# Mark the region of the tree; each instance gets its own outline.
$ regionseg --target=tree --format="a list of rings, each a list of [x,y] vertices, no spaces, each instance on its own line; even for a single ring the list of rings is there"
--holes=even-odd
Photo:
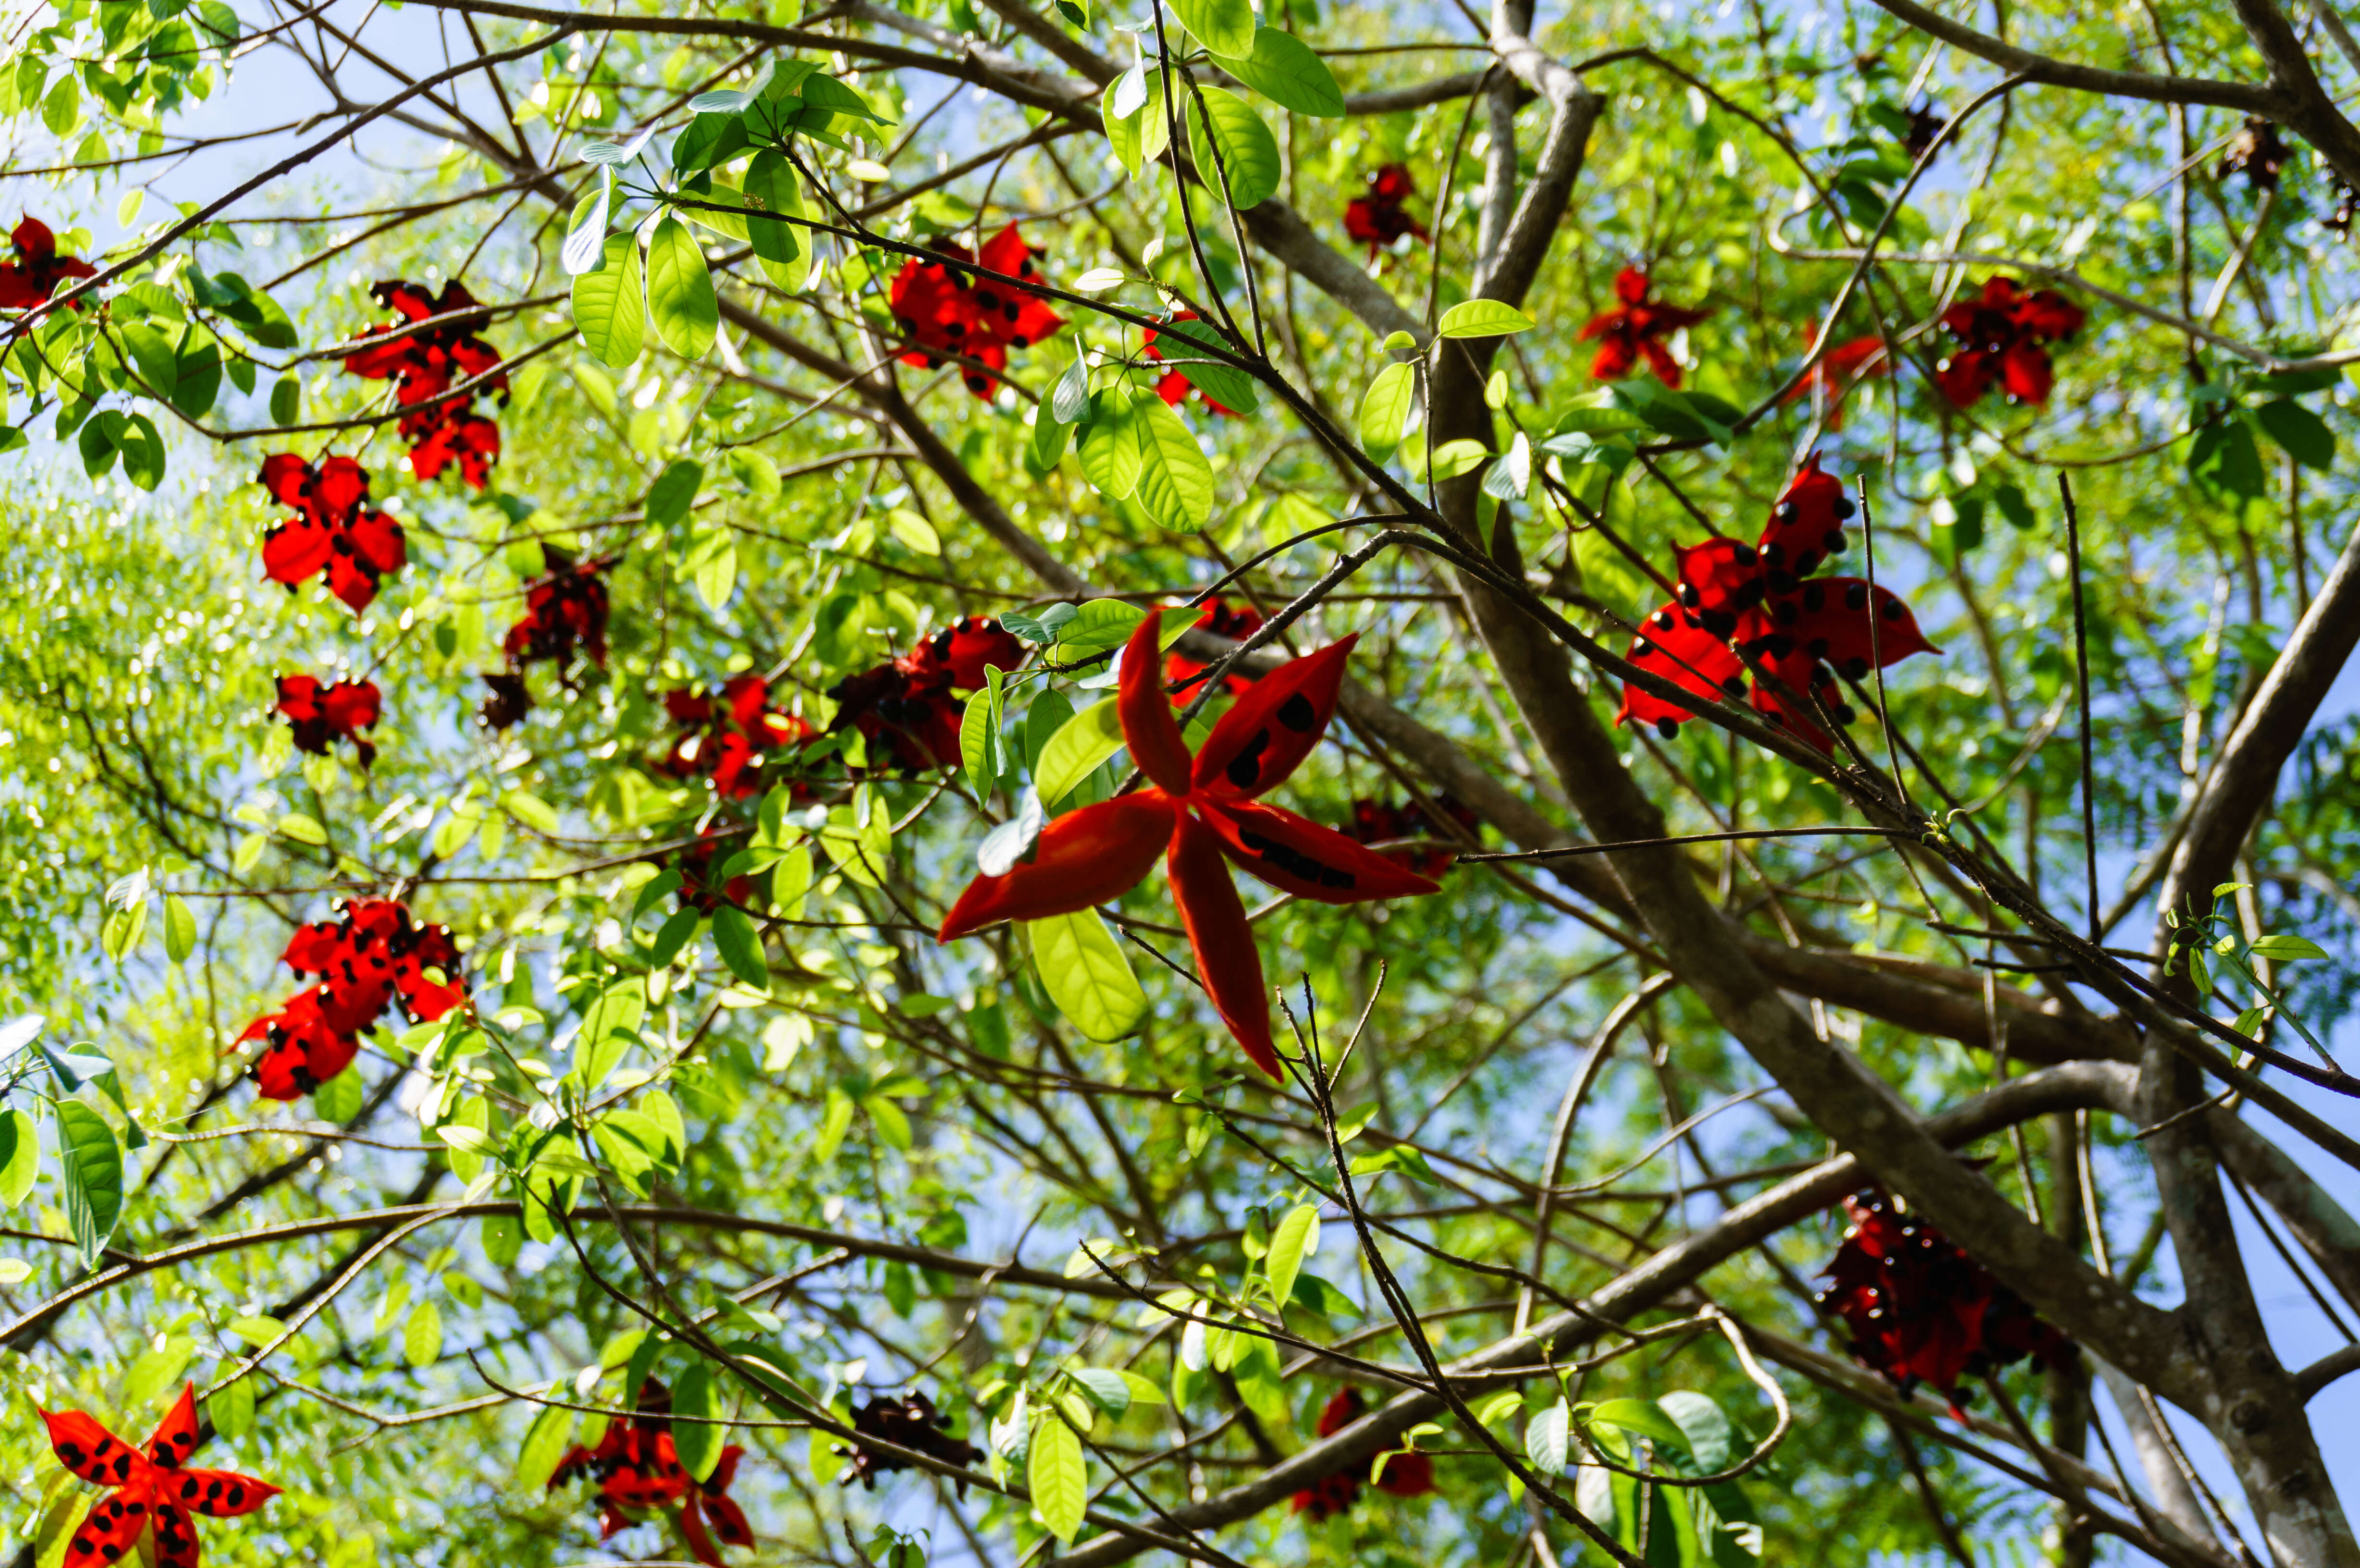
[[[2360,637],[2360,531],[2337,547],[2358,133],[2338,104],[2360,56],[2334,9],[2148,7],[2123,32],[2056,6],[1978,27],[1909,3],[1741,17],[1154,3],[1124,16],[1076,0],[581,12],[486,0],[346,9],[74,0],[17,18],[0,82],[22,215],[0,282],[17,545],[5,561],[8,1025],[0,1026],[0,1319],[16,1563],[182,1559],[185,1497],[224,1561],[567,1563],[621,1530],[626,1556],[738,1562],[1463,1560],[1659,1563],[1914,1560],[2360,1565],[2331,1462],[2360,1280],[2336,1029],[2352,998],[2355,727],[2333,689]]]

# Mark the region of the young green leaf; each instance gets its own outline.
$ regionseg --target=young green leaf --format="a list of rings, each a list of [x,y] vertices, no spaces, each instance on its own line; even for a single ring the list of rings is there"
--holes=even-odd
[[[641,351],[645,329],[645,311],[638,241],[632,234],[610,234],[604,240],[604,266],[577,275],[572,285],[573,315],[585,346],[603,363],[619,368],[632,365]]]
[[[718,324],[718,302],[702,249],[689,228],[677,218],[668,215],[659,221],[650,237],[647,281],[648,311],[664,344],[685,360],[701,360],[712,348]]]
[[[197,935],[196,922],[190,906],[179,895],[168,895],[165,900],[164,933],[168,959],[176,964],[183,962],[194,952]]]
[[[1047,740],[1032,770],[1035,787],[1044,807],[1053,807],[1125,743],[1114,700],[1109,699],[1082,711],[1065,722]]]
[[[21,1204],[33,1190],[39,1170],[39,1149],[37,1127],[27,1113],[20,1110],[0,1111],[0,1208],[12,1209]]]
[[[1416,391],[1415,366],[1410,362],[1397,362],[1385,365],[1373,379],[1362,399],[1359,415],[1359,436],[1365,452],[1381,462],[1389,461],[1401,445]]]
[[[1444,312],[1437,324],[1437,334],[1445,338],[1470,339],[1494,337],[1531,330],[1539,324],[1524,311],[1500,301],[1484,299],[1463,300]]]
[[[432,1301],[420,1301],[410,1312],[403,1330],[403,1351],[406,1361],[413,1369],[432,1366],[440,1356],[443,1335],[442,1323],[439,1310]]]
[[[1094,909],[1025,923],[1036,971],[1054,1005],[1088,1039],[1102,1041],[1117,1040],[1133,1032],[1146,1017],[1147,1000],[1119,942]]]
[[[567,235],[561,248],[561,265],[571,278],[601,268],[606,261],[606,235],[613,206],[614,178],[611,169],[601,168],[595,189],[576,204]]]
[[[1318,1214],[1317,1206],[1306,1203],[1291,1210],[1273,1230],[1264,1266],[1273,1298],[1283,1305],[1292,1298],[1295,1282],[1305,1257],[1317,1246]]]
[[[1053,1410],[1043,1411],[1036,1422],[1028,1453],[1026,1478],[1035,1509],[1044,1527],[1061,1541],[1071,1543],[1083,1523],[1087,1496],[1087,1468],[1077,1433]]]

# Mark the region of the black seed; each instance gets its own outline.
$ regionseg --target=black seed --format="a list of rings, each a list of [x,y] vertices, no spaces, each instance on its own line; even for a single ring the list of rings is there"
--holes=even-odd
[[[1678,721],[1669,718],[1661,718],[1655,724],[1661,736],[1667,740],[1675,738],[1678,732],[1679,725]]]
[[[1668,611],[1660,611],[1653,618],[1661,629],[1667,630],[1674,629],[1677,623]]]
[[[1865,583],[1854,583],[1847,586],[1844,595],[1845,605],[1848,610],[1858,612],[1865,607],[1868,600],[1868,590]]]
[[[1781,501],[1775,504],[1773,515],[1775,519],[1780,522],[1791,521],[1798,513],[1798,508],[1796,503],[1790,499]]]
[[[1823,583],[1813,583],[1805,586],[1802,594],[1803,608],[1808,612],[1817,614],[1825,606],[1825,594]]]
[[[1839,528],[1830,528],[1822,539],[1826,552],[1830,555],[1841,552],[1845,548],[1846,541],[1844,532]]]
[[[1896,597],[1887,597],[1879,607],[1879,613],[1882,618],[1890,621],[1896,621],[1902,617],[1904,607],[1902,604]]]
[[[1262,755],[1267,749],[1271,733],[1265,728],[1257,731],[1225,768],[1225,777],[1234,785],[1241,789],[1251,787],[1260,778]]]
[[[1867,659],[1855,657],[1845,661],[1845,671],[1852,680],[1859,680],[1866,676],[1870,667]]]
[[[1743,698],[1745,689],[1743,679],[1732,675],[1722,681],[1722,687],[1732,698]]]
[[[1278,710],[1277,717],[1283,724],[1298,734],[1309,734],[1317,724],[1317,710],[1308,699],[1298,691],[1289,696]]]
[[[1829,641],[1824,637],[1812,638],[1806,650],[1815,659],[1826,657],[1829,651]]]
[[[1700,603],[1701,596],[1694,585],[1683,583],[1680,586],[1678,595],[1680,602],[1688,607],[1693,609]]]
[[[1831,508],[1834,516],[1840,520],[1848,519],[1853,516],[1856,510],[1855,505],[1850,498],[1839,495],[1832,504]]]
[[[1739,566],[1751,567],[1755,563],[1757,553],[1754,547],[1742,544],[1735,545],[1733,551],[1733,558]]]

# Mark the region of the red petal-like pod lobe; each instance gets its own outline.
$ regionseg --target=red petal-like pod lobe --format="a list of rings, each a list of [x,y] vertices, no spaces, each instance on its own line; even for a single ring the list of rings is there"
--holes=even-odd
[[[1675,604],[1667,604],[1647,617],[1626,656],[1632,663],[1708,699],[1744,695],[1744,664],[1726,644],[1702,628],[1689,625]],[[1693,711],[1626,683],[1623,702],[1615,718],[1618,724],[1627,721],[1664,727],[1695,717]]]
[[[143,1453],[115,1437],[87,1413],[79,1411],[41,1412],[56,1458],[77,1478],[102,1486],[119,1486],[147,1472],[149,1465]]]
[[[1677,598],[1688,622],[1724,639],[1733,634],[1741,615],[1759,603],[1765,592],[1760,551],[1736,539],[1716,537],[1677,550],[1680,579]]]
[[[279,453],[266,457],[257,479],[276,500],[290,506],[308,510],[313,503],[313,471],[311,464],[295,453]]]
[[[330,565],[335,535],[330,528],[300,516],[267,531],[262,552],[267,578],[293,589]]]
[[[1436,892],[1437,884],[1395,859],[1369,850],[1354,840],[1285,810],[1262,803],[1207,799],[1197,803],[1202,821],[1221,838],[1226,853],[1236,865],[1282,890],[1304,898],[1338,905]]]
[[[1839,672],[1856,681],[1874,668],[1888,665],[1917,653],[1940,651],[1924,637],[1910,610],[1899,597],[1880,585],[1874,590],[1874,617],[1871,616],[1872,591],[1865,578],[1838,577],[1807,581],[1796,593],[1772,600],[1765,613],[1769,624],[1811,659],[1826,661]]]
[[[368,474],[355,459],[344,455],[333,455],[323,459],[318,466],[316,485],[313,492],[320,506],[331,514],[340,515],[355,508],[368,498],[369,487]],[[267,461],[265,474],[268,483],[268,463],[280,461],[275,458]]]
[[[238,1517],[257,1510],[282,1490],[274,1485],[234,1472],[202,1469],[187,1469],[158,1477],[158,1491],[169,1502],[213,1518]]]
[[[158,1502],[152,1508],[152,1537],[156,1549],[156,1568],[198,1568],[201,1555],[197,1533],[187,1510],[176,1504]]]
[[[678,1517],[683,1534],[691,1554],[697,1562],[710,1568],[726,1568],[726,1564],[705,1529],[697,1498],[693,1494],[685,1501]]]
[[[704,1511],[709,1516],[715,1534],[724,1544],[750,1547],[757,1543],[747,1517],[738,1504],[731,1498],[708,1493],[702,1500]]]
[[[1784,592],[1846,547],[1842,525],[1857,510],[1839,480],[1820,470],[1816,453],[1807,461],[1773,507],[1772,517],[1757,541],[1762,563],[1771,592]]]
[[[1284,1082],[1270,1028],[1271,1002],[1256,942],[1225,860],[1218,834],[1185,811],[1177,813],[1166,867],[1201,978],[1218,1013],[1256,1066],[1275,1081]]]
[[[149,1526],[148,1509],[142,1486],[126,1486],[97,1501],[70,1537],[62,1563],[69,1568],[112,1568],[130,1554],[133,1545]]]
[[[1353,634],[1273,671],[1244,694],[1216,725],[1196,756],[1192,777],[1197,791],[1231,798],[1258,796],[1290,776],[1315,747],[1333,716],[1347,659],[1358,636]]]
[[[2012,345],[2000,357],[1999,369],[2002,387],[2010,397],[2035,405],[2046,404],[2053,385],[2053,366],[2049,354],[2037,342],[2027,340]]]
[[[1839,724],[1850,724],[1854,713],[1825,667],[1808,654],[1787,644],[1779,651],[1765,650],[1755,656],[1766,678],[1791,690],[1797,700],[1791,700],[1770,683],[1755,681],[1749,699],[1752,706],[1821,752],[1833,752],[1834,739],[1821,725],[1819,713],[1809,704],[1812,698]]]
[[[182,1465],[196,1447],[199,1434],[192,1385],[184,1385],[183,1391],[152,1433],[145,1448],[151,1464],[167,1468],[176,1468]]]
[[[1164,612],[1150,613],[1141,622],[1122,650],[1117,699],[1119,718],[1133,760],[1158,788],[1175,796],[1189,792],[1192,763],[1187,746],[1163,686],[1160,633]]]
[[[1388,1460],[1376,1483],[1379,1489],[1395,1497],[1408,1497],[1432,1494],[1434,1490],[1432,1458],[1422,1453],[1413,1453],[1395,1455]]]
[[[1004,920],[1034,920],[1072,912],[1112,899],[1139,883],[1172,838],[1175,815],[1174,801],[1160,790],[1147,789],[1082,808],[1051,821],[1039,838],[1032,859],[999,877],[978,876],[970,884],[944,920],[937,941],[948,942]]]

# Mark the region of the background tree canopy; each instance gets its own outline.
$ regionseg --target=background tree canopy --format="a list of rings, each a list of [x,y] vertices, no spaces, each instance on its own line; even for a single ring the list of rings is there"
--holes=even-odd
[[[10,10],[1,334],[11,548],[0,555],[1,1562],[424,1563],[2106,1563],[2354,1568],[2360,1252],[2349,1049],[2360,864],[2360,535],[2349,521],[2360,47],[2327,0],[2115,7],[1351,7],[1303,0],[951,0],[570,10],[492,0],[71,0]]]

